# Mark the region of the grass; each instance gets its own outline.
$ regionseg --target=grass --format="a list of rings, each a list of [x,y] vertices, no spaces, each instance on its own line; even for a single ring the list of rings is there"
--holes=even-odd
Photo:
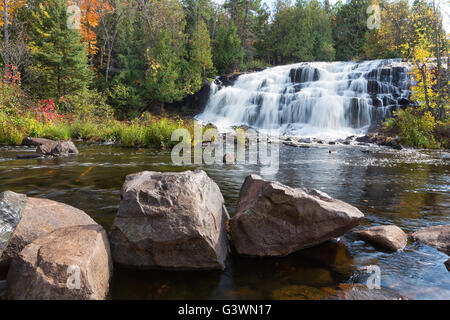
[[[0,144],[15,145],[20,145],[25,137],[37,137],[46,138],[54,140],[62,140],[79,139],[93,141],[111,141],[120,143],[123,147],[138,147],[167,148],[172,146],[178,142],[171,141],[171,136],[173,131],[180,128],[186,128],[192,132],[193,123],[186,123],[182,119],[162,117],[155,117],[145,113],[141,118],[127,122],[111,119],[107,119],[103,121],[87,120],[67,120],[63,121],[42,123],[29,115],[9,115],[0,111]]]

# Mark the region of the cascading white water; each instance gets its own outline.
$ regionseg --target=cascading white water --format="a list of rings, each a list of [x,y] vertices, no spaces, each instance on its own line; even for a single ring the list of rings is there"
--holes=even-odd
[[[377,60],[361,62],[321,62],[303,63],[269,68],[262,71],[239,76],[232,86],[223,87],[218,79],[212,83],[210,97],[204,112],[196,117],[202,122],[214,124],[220,128],[227,129],[233,126],[246,125],[268,133],[298,136],[333,138],[365,133],[370,125],[390,115],[392,110],[409,101],[410,92],[406,65],[399,60]]]

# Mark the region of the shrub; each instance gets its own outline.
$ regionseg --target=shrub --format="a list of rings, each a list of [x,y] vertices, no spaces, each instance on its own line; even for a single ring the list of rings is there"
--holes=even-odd
[[[411,107],[404,110],[400,109],[395,113],[395,117],[388,119],[384,122],[384,128],[388,131],[399,135],[400,137],[401,143],[407,146],[422,148],[440,148],[440,143],[436,141],[435,134],[436,122],[434,116],[429,112],[422,113],[414,110]]]

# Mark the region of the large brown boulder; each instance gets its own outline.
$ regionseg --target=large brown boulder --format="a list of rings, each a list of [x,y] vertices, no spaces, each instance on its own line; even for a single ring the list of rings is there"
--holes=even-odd
[[[113,257],[114,261],[121,265],[138,268],[200,269],[224,269],[228,250],[226,227],[226,221],[229,217],[224,204],[224,199],[217,184],[206,175],[205,171],[189,171],[178,173],[171,172],[165,173],[144,171],[134,174],[128,175],[121,191],[122,200],[110,234]]]
[[[9,242],[0,259],[0,265],[4,267],[8,265],[11,260],[27,245],[39,237],[49,233],[57,229],[70,226],[95,224],[94,220],[81,210],[65,204],[46,199],[28,197],[22,215],[21,219],[10,238]]]
[[[18,194],[11,191],[6,191],[1,193],[0,194],[0,257],[7,246],[13,233],[20,221],[22,216],[23,211],[25,207],[27,197],[23,194]]]
[[[109,289],[109,282],[112,275],[112,262],[107,234],[100,225],[94,225],[76,226],[59,229],[37,239],[25,247],[13,261],[8,276],[8,287],[12,298],[19,300],[52,300],[56,299],[73,300],[96,300],[105,299]]]
[[[398,227],[394,225],[385,225],[381,226],[376,226],[361,230],[356,233],[361,239],[385,250],[389,251],[394,252],[398,250],[402,250],[407,244],[407,235]]]
[[[450,225],[439,225],[420,229],[411,235],[414,239],[424,243],[425,244],[434,247],[450,256]]]
[[[256,175],[251,175],[246,178],[241,190],[236,212],[230,222],[232,237],[236,249],[239,254],[258,256],[284,256],[300,249],[316,245],[332,238],[340,236],[359,224],[364,215],[356,208],[342,201],[334,199],[316,189],[291,188],[280,183],[267,181]]]

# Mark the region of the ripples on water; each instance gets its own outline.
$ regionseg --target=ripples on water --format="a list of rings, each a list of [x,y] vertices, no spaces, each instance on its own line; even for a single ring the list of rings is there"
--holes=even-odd
[[[427,299],[450,299],[450,274],[444,266],[447,256],[430,247],[409,241],[405,250],[391,254],[380,252],[359,239],[352,233],[348,233],[338,242],[331,242],[278,259],[255,259],[236,257],[229,259],[227,269],[223,272],[136,271],[116,268],[111,291],[111,298],[165,299],[208,298],[309,298],[316,299],[333,297],[337,286],[342,283],[351,281],[365,283],[368,275],[359,268],[375,264],[381,267],[381,284],[383,289],[406,298]],[[394,223],[410,234],[421,227],[450,223],[450,154],[445,151],[394,150],[382,147],[338,146],[319,146],[306,149],[282,146],[280,151],[280,168],[277,174],[264,177],[294,187],[307,187],[316,188],[358,207],[366,216],[363,226]],[[144,170],[167,171],[180,171],[197,168],[193,166],[171,166],[170,153],[120,148],[116,146],[92,146],[79,144],[80,156],[65,159],[15,160],[16,155],[32,151],[27,148],[0,148],[0,172],[1,190],[11,190],[63,202],[84,210],[107,229],[111,226],[120,201],[120,188],[127,174]],[[249,173],[261,173],[257,165],[216,165],[202,166],[221,188],[229,211],[233,214],[241,184]]]

